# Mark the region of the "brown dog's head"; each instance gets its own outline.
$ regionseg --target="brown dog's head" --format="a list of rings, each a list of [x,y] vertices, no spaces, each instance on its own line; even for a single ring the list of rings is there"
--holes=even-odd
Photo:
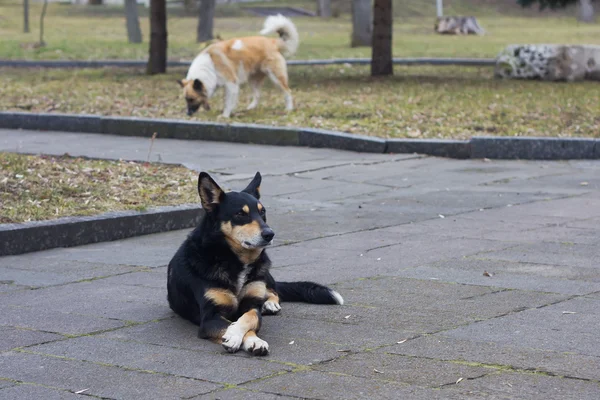
[[[183,93],[187,104],[187,115],[190,116],[196,112],[202,106],[206,111],[210,110],[210,106],[208,102],[208,97],[206,89],[200,80],[196,79],[192,80],[183,79],[177,81],[183,89]]]

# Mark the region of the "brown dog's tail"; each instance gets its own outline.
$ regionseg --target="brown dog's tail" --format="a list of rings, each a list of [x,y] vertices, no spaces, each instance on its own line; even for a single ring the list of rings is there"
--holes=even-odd
[[[279,296],[281,301],[288,302],[302,302],[316,304],[334,304],[343,305],[344,301],[341,295],[337,292],[325,286],[312,282],[276,282],[275,290]]]

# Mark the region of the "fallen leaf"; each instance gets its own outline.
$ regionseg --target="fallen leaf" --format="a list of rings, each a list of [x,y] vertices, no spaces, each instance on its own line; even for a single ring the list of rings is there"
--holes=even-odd
[[[348,319],[352,316],[350,315],[348,315],[344,317],[344,319]]]
[[[293,339],[290,343],[289,341],[289,345],[293,345],[295,341]]]
[[[443,219],[445,218],[445,216],[441,214],[438,214],[439,217]]]
[[[460,382],[465,378],[461,377],[456,381],[456,384],[460,383]]]
[[[404,343],[409,339],[404,339],[402,340],[397,342],[397,344],[401,344]]]
[[[583,186],[587,186],[590,184],[587,182],[581,182],[580,185]]]
[[[87,389],[80,390],[74,393],[76,394],[80,394],[85,392],[89,390],[89,388],[85,388]]]
[[[486,271],[484,271],[483,274],[483,276],[490,277],[491,277],[494,275]]]
[[[562,314],[576,314],[576,312],[568,311],[563,311]]]
[[[339,349],[341,350],[337,350],[337,352],[351,352],[351,350],[349,349]]]
[[[381,374],[385,373],[376,369],[374,369],[374,372]]]

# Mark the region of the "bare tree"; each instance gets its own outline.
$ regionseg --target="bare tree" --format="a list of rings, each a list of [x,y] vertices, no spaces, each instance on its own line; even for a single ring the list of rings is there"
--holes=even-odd
[[[28,33],[30,32],[29,23],[29,0],[23,0],[24,21],[24,29],[23,27],[24,33]]]
[[[197,42],[204,42],[210,40],[214,38],[213,33],[214,20],[215,6],[215,0],[200,0],[199,15],[197,30]]]
[[[44,0],[42,11],[40,17],[40,35],[39,46],[44,48],[45,44],[43,37],[44,33],[44,21],[48,4],[48,0]]]
[[[331,0],[317,0],[317,7],[318,9],[317,14],[321,17],[325,18],[329,18],[333,15],[332,14]]]
[[[137,0],[125,0],[125,6],[126,24],[128,39],[129,43],[142,43],[142,35],[140,27],[138,12],[137,4]]]
[[[373,28],[372,56],[371,65],[371,76],[389,75],[393,75],[392,44],[392,28],[393,24],[392,9],[392,0],[375,0],[373,13],[374,17]]]
[[[371,46],[372,42],[372,17],[371,0],[352,0],[352,28],[351,47]]]
[[[595,23],[595,17],[594,8],[591,0],[579,0],[578,9],[578,20],[582,22],[589,23]]]
[[[166,0],[151,0],[150,5],[150,35],[149,58],[147,66],[147,73],[151,74],[166,73],[167,58],[167,32],[166,9]]]

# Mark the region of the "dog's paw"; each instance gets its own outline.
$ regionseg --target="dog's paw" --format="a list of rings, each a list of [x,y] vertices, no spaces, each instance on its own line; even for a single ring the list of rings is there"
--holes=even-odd
[[[250,336],[244,341],[243,345],[243,349],[247,352],[255,356],[266,356],[269,352],[269,347],[267,342],[261,339],[256,336]]]
[[[281,307],[278,303],[270,301],[266,301],[263,305],[261,311],[262,315],[274,315],[280,312],[281,311]]]
[[[220,120],[221,119],[230,119],[230,116],[232,116],[228,113],[223,113],[221,114],[216,118]]]
[[[242,344],[244,335],[245,333],[240,330],[236,323],[232,323],[228,328],[222,338],[222,345],[228,352],[233,353],[237,352]]]

